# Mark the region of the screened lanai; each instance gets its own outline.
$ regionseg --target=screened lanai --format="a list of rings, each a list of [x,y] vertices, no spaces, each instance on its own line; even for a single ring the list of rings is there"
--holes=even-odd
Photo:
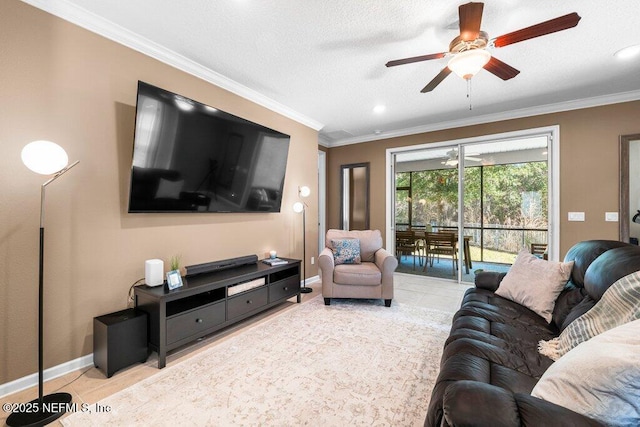
[[[548,203],[549,198],[548,139],[547,135],[522,139],[438,147],[400,153],[396,155],[395,176],[395,218],[396,254],[399,260],[398,272],[457,279],[457,269],[462,269],[462,280],[472,282],[476,271],[506,271],[513,262],[518,252],[524,249],[544,258],[548,237]],[[451,242],[441,236],[454,234]]]

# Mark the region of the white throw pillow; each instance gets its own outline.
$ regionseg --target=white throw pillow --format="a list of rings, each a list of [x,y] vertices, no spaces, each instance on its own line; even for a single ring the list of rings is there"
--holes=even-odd
[[[550,366],[540,379],[532,391],[533,396],[556,404],[598,420],[607,425],[616,426],[640,426],[640,320],[635,320],[607,331],[575,347]]]
[[[521,250],[512,266],[501,282],[495,294],[525,306],[545,319],[549,324],[552,320],[552,313],[555,305],[555,301],[569,279],[574,262],[572,261],[566,263],[543,260],[536,257],[525,250]]]

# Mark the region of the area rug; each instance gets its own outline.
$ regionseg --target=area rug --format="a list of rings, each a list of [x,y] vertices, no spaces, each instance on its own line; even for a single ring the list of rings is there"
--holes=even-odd
[[[254,326],[193,356],[99,402],[102,407],[110,407],[109,413],[74,413],[61,422],[66,426],[172,426],[179,425],[242,426],[246,425],[281,426],[420,426],[424,423],[431,391],[438,372],[442,348],[450,329],[452,313],[397,303],[388,308],[379,300],[335,300],[327,307],[319,296],[263,323]]]

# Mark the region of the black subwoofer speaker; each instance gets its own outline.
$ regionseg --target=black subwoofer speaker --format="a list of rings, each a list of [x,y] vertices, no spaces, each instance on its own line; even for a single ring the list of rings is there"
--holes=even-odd
[[[95,367],[101,369],[107,377],[110,377],[117,371],[138,362],[142,363],[146,361],[148,356],[148,317],[146,312],[132,308],[94,318],[93,354]]]

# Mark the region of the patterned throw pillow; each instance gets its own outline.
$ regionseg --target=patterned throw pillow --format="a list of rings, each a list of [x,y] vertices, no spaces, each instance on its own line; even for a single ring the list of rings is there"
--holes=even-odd
[[[335,265],[346,264],[361,264],[360,245],[360,239],[332,239],[331,242]]]

